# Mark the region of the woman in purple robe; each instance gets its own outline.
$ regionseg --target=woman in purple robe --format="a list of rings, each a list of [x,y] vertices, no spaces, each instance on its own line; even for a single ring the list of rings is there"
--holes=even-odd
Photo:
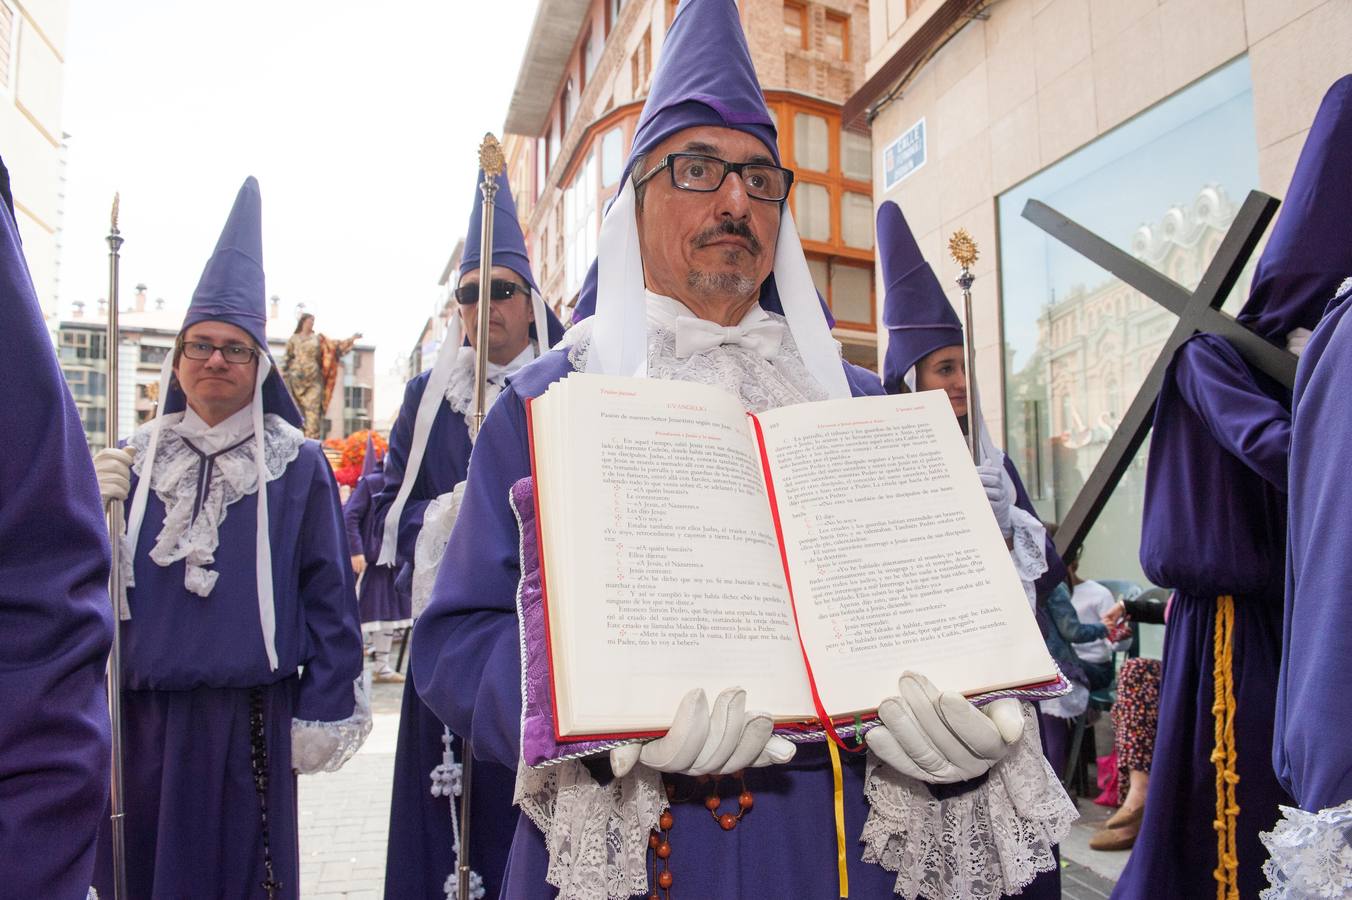
[[[522,658],[515,599],[523,568],[518,527],[507,493],[531,472],[525,402],[571,371],[644,372],[650,377],[718,384],[754,411],[810,400],[881,393],[877,376],[843,362],[826,325],[790,216],[780,204],[788,184],[749,170],[711,185],[679,183],[669,153],[700,153],[699,168],[682,167],[682,179],[717,174],[718,160],[777,167],[777,142],[734,5],[730,0],[697,0],[681,4],[671,24],[618,196],[602,224],[594,316],[573,327],[560,348],[520,371],[492,407],[476,446],[461,510],[428,610],[414,629],[415,679],[423,699],[482,754],[518,771],[517,797],[524,813],[517,823],[501,895],[512,898],[603,898],[656,893],[692,897],[837,897],[847,879],[851,897],[993,897],[1015,892],[1055,865],[1050,847],[1067,831],[1074,812],[1042,760],[1030,711],[1009,732],[966,704],[961,715],[1000,746],[960,764],[938,752],[923,769],[897,745],[891,726],[872,730],[866,752],[843,754],[840,821],[834,819],[832,764],[823,744],[789,745],[765,729],[752,736],[754,713],[730,717],[736,739],[719,741],[708,764],[716,771],[740,748],[757,762],[742,773],[755,805],[732,830],[721,827],[701,802],[708,789],[678,757],[709,708],[697,693],[693,715],[685,703],[664,739],[532,769],[522,764]],[[661,827],[670,840],[662,877],[649,878],[649,831]],[[740,315],[723,322],[713,308],[735,295]],[[676,345],[699,334],[706,349],[683,353]],[[743,702],[730,690],[713,708]],[[687,252],[698,262],[686,271],[679,262]],[[474,580],[454,576],[456,570],[473,570]],[[642,197],[633,183],[648,175]]]
[[[8,172],[0,163],[0,358],[4,360],[8,446],[0,461],[0,628],[5,640],[5,677],[0,683],[0,895],[81,900],[87,896],[94,868],[97,832],[106,810],[110,754],[110,733],[104,670],[112,637],[112,619],[107,587],[109,564],[108,538],[88,446],[69,390],[61,374],[25,261],[9,195]]]
[[[369,705],[360,684],[361,654],[355,599],[336,486],[319,444],[302,437],[298,414],[266,351],[260,198],[256,180],[247,179],[190,303],[175,351],[162,368],[159,415],[134,433],[125,450],[102,451],[134,457],[125,553],[130,584],[121,614],[128,891],[137,898],[299,897],[295,772],[335,771],[357,750],[370,728]],[[105,826],[95,884],[111,897],[111,842]]]
[[[1279,806],[1291,802],[1273,772],[1270,755],[1281,643],[1291,398],[1288,389],[1249,367],[1224,339],[1201,333],[1181,346],[1171,361],[1157,403],[1148,464],[1140,557],[1148,578],[1176,590],[1165,640],[1158,729],[1143,822],[1114,898],[1148,898],[1164,884],[1180,896],[1254,897],[1266,883],[1262,869],[1267,856],[1258,836],[1277,822]],[[1352,269],[1352,246],[1338,236],[1349,211],[1348,172],[1352,125],[1348,78],[1328,93],[1307,136],[1283,209],[1257,267],[1250,296],[1238,319],[1275,344],[1295,347],[1308,336],[1341,279]]]
[[[458,508],[473,445],[466,422],[474,403],[475,349],[462,345],[459,316],[432,369],[411,380],[391,435],[381,489],[372,506],[379,529],[377,567],[397,566],[397,588],[411,597],[415,617],[424,607]],[[433,714],[413,690],[405,688],[396,755],[385,885],[386,898],[441,900],[455,883],[459,793],[464,743]],[[533,279],[509,184],[500,174],[494,208],[492,259],[495,297],[491,302],[487,403],[492,404],[508,378],[544,351],[535,322],[545,321],[544,339],[552,344],[562,336],[562,324],[545,306]],[[497,897],[517,812],[512,804],[515,770],[477,756],[472,768],[470,866],[488,900]],[[482,211],[477,181],[456,297],[471,318],[478,296]],[[473,581],[478,567],[461,566],[450,573]],[[415,652],[408,661],[411,674],[422,665]]]

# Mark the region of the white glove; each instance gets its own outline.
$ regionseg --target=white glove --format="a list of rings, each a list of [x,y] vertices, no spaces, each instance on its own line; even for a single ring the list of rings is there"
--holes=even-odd
[[[301,774],[312,774],[325,769],[338,751],[340,739],[336,729],[292,721],[292,769]]]
[[[899,695],[885,699],[877,710],[883,727],[874,727],[865,735],[867,744],[880,760],[905,775],[929,783],[951,783],[968,780],[982,775],[1007,754],[1011,746],[1019,740],[1023,729],[1023,717],[1018,701],[1010,698],[994,701],[980,710],[960,694],[938,691],[925,676],[907,672],[899,679]]]
[[[763,766],[788,762],[796,753],[796,746],[783,738],[773,734],[773,721],[767,713],[746,712],[746,691],[737,687],[719,693],[711,713],[705,692],[697,688],[686,694],[679,706],[671,728],[664,737],[638,744],[627,744],[610,750],[611,769],[615,777],[624,777],[638,761],[658,771],[691,775],[732,773],[750,766]]]
[[[129,494],[131,466],[136,454],[135,448],[130,447],[122,448],[110,447],[99,451],[94,457],[94,465],[102,502],[106,504],[113,500],[126,500]]]
[[[988,460],[976,468],[1002,535],[1008,540],[1013,536],[1012,517],[1013,498],[1004,481],[1003,467]]]

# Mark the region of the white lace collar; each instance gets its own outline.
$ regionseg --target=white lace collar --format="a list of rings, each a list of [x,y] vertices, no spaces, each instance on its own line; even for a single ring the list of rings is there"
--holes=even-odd
[[[464,346],[458,351],[445,394],[446,399],[453,411],[463,415],[472,409],[475,384],[475,352],[472,347]],[[537,355],[536,345],[533,341],[528,343],[525,349],[506,365],[498,365],[489,361],[487,367],[488,383],[486,387],[486,406],[491,409],[493,402],[500,393],[505,379],[532,361]]]
[[[165,568],[180,559],[185,561],[185,589],[201,597],[209,596],[219,575],[209,568],[219,543],[219,529],[231,505],[259,488],[251,425],[239,436],[238,414],[211,428],[193,414],[176,413],[164,417],[149,486],[165,507],[164,521],[149,556],[158,565]],[[264,416],[264,454],[268,482],[280,477],[298,454],[305,438],[301,432],[276,414]],[[154,421],[139,428],[128,442],[138,451],[132,470],[141,475]],[[214,446],[229,438],[233,441],[209,452],[199,441],[209,437]],[[194,434],[191,445],[183,432]],[[187,418],[189,414],[196,418],[196,424]],[[251,408],[241,411],[251,416]]]
[[[201,452],[211,454],[236,444],[251,435],[253,431],[252,407],[249,403],[245,406],[214,426],[207,424],[190,406],[185,409],[179,422],[171,427],[176,433],[189,440]]]
[[[767,360],[748,348],[736,345],[725,345],[682,359],[676,358],[674,333],[669,323],[682,314],[693,315],[684,306],[669,298],[647,292],[649,306],[648,333],[648,377],[716,385],[741,399],[746,410],[757,412],[802,402],[825,399],[828,393],[812,376],[805,365],[790,331],[786,328],[781,346],[772,359]],[[576,371],[585,371],[595,318],[591,317],[568,329],[560,345],[568,348],[570,363]],[[784,317],[757,306],[741,321],[744,326],[765,320],[784,322]]]

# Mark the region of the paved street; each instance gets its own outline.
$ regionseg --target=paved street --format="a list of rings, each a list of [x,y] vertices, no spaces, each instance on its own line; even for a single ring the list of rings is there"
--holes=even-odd
[[[299,835],[301,862],[301,896],[307,900],[376,900],[383,897],[386,844],[389,821],[391,787],[402,691],[402,685],[378,684],[374,686],[373,706],[374,722],[372,734],[357,755],[339,772],[301,777],[299,789]]]

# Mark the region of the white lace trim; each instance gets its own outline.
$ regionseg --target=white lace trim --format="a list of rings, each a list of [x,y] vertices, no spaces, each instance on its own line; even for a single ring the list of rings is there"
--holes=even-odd
[[[292,767],[300,774],[337,771],[358,751],[370,733],[373,725],[370,703],[370,687],[365,674],[354,682],[354,712],[347,718],[332,722],[311,721],[292,719]]]
[[[166,567],[181,559],[185,561],[184,587],[196,596],[209,597],[219,575],[211,567],[219,542],[219,530],[231,505],[258,489],[254,440],[249,440],[214,457],[206,499],[194,519],[193,515],[199,489],[199,456],[171,426],[183,417],[181,413],[163,418],[150,485],[165,508],[164,523],[148,556],[159,566]],[[278,479],[297,457],[305,439],[303,433],[274,413],[264,417],[264,454],[268,482]],[[128,443],[138,451],[132,468],[140,477],[154,422],[139,427]],[[131,553],[122,553],[123,571],[127,587],[134,586]]]
[[[475,355],[471,352],[460,352],[453,362],[453,366],[444,396],[453,411],[462,415],[469,413],[473,407],[475,384]],[[496,382],[492,379],[487,381],[485,391],[486,408],[491,409],[494,402],[503,389],[500,377]]]
[[[1280,807],[1283,817],[1270,832],[1262,833],[1261,838],[1270,855],[1263,868],[1271,886],[1261,893],[1262,900],[1320,900],[1352,896],[1352,799],[1342,804],[1313,813],[1285,806]]]
[[[411,592],[413,617],[418,618],[429,604],[437,573],[463,500],[466,482],[461,480],[451,491],[440,495],[431,501],[425,509],[422,526],[419,530],[415,545]]]
[[[738,345],[722,345],[684,359],[675,358],[675,332],[651,320],[648,325],[648,375],[653,378],[715,385],[740,398],[748,411],[757,413],[783,406],[827,398],[827,393],[809,373],[787,327],[778,353],[770,360],[763,359],[757,351]],[[569,329],[560,344],[568,348],[570,362],[576,371],[586,371],[594,320],[589,318]],[[771,318],[782,323],[785,317],[769,312]]]
[[[549,858],[546,882],[559,889],[559,900],[622,900],[648,892],[647,852],[648,836],[669,804],[658,772],[638,763],[630,773],[602,787],[581,762],[570,761],[535,769],[519,763],[514,801],[544,835]]]
[[[1022,891],[1039,873],[1052,870],[1056,864],[1051,848],[1067,836],[1078,813],[1043,756],[1032,705],[1023,704],[1024,730],[1018,745],[990,770],[986,783],[952,799],[936,800],[923,783],[902,775],[869,754],[865,792],[871,808],[860,839],[865,846],[862,859],[897,873],[894,892],[907,898],[920,897],[930,900],[990,900]]]
[[[1011,557],[1022,584],[1031,609],[1035,609],[1037,601],[1035,581],[1047,571],[1045,526],[1036,517],[1017,506],[1011,508],[1011,522],[1013,530]]]

